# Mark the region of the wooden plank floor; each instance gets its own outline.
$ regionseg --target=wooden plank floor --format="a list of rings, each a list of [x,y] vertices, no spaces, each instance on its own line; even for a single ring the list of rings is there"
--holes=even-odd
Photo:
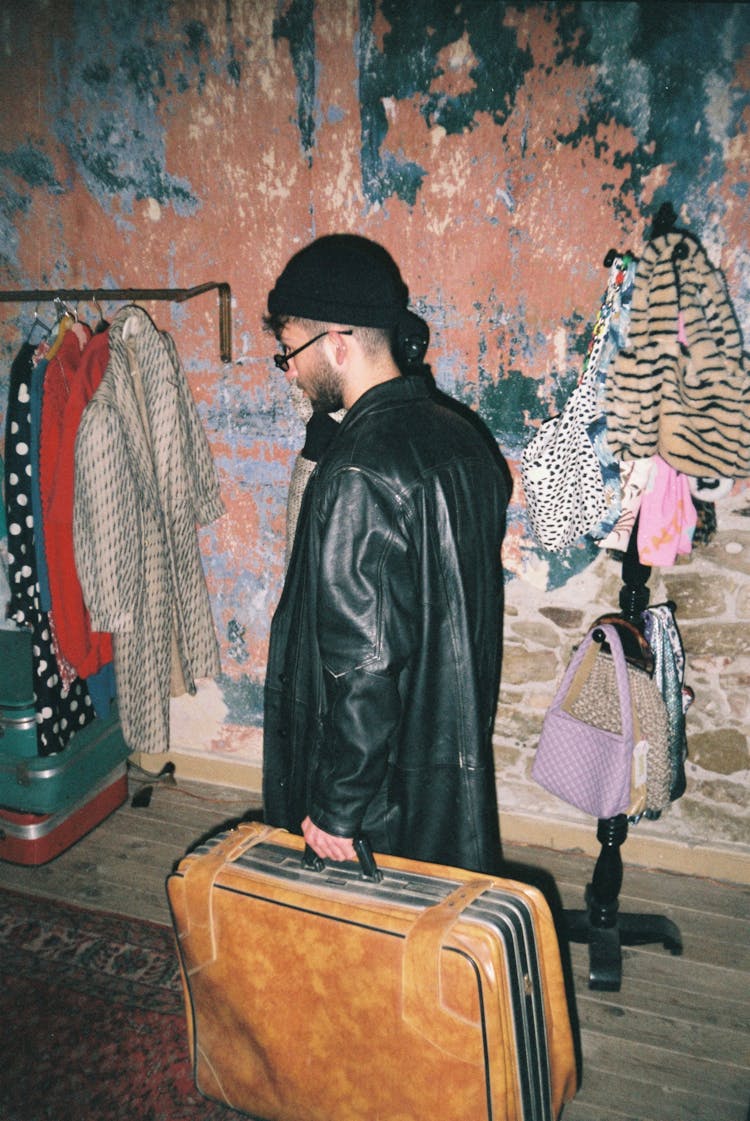
[[[624,949],[623,984],[620,993],[592,992],[588,987],[588,949],[580,945],[569,946],[583,1064],[583,1081],[578,1096],[565,1110],[564,1121],[750,1121],[750,888],[626,867],[620,902],[622,911],[665,914],[681,929],[685,953],[675,958],[659,946]],[[0,886],[169,924],[164,882],[175,861],[198,839],[258,808],[238,791],[182,781],[155,786],[150,804],[139,809],[127,803],[90,834],[47,866],[27,867],[0,862]],[[591,876],[592,861],[583,855],[515,845],[505,853],[527,880],[551,875],[564,907],[581,908],[584,888]],[[143,780],[131,779],[131,795],[143,789]]]

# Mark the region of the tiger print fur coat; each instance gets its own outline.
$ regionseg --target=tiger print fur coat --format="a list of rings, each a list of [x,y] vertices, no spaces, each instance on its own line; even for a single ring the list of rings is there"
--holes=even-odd
[[[620,459],[646,458],[657,453],[678,472],[691,476],[736,478],[750,475],[750,358],[742,351],[742,339],[722,274],[713,267],[700,243],[689,234],[671,230],[649,242],[637,267],[628,340],[608,376],[606,389],[607,439],[613,454]]]

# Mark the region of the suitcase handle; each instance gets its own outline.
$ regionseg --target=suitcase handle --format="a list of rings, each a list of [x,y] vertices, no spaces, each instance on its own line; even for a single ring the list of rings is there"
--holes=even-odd
[[[359,861],[361,877],[372,882],[378,883],[382,881],[382,873],[378,868],[368,839],[363,835],[357,835],[353,840],[354,847]],[[325,861],[306,843],[302,859],[302,864],[305,869],[322,873],[326,866]]]

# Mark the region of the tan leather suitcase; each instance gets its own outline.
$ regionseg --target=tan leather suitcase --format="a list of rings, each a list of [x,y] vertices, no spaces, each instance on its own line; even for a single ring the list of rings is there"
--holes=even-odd
[[[548,906],[537,889],[514,882],[386,856],[376,856],[381,882],[368,880],[354,863],[303,866],[303,839],[262,825],[247,824],[216,837],[187,855],[166,882],[182,968],[191,1052],[197,1087],[203,1094],[267,1121],[552,1121],[576,1091],[576,1067],[557,939]]]

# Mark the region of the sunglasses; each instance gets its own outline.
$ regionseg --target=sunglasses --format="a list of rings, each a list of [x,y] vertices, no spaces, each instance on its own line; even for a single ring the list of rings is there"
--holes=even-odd
[[[328,329],[310,339],[299,347],[292,351],[288,351],[285,346],[283,353],[275,354],[273,357],[274,362],[278,369],[284,372],[288,372],[289,368],[289,362],[308,347],[331,332],[332,329]],[[351,329],[339,330],[335,332],[342,335],[351,335],[355,332]]]

